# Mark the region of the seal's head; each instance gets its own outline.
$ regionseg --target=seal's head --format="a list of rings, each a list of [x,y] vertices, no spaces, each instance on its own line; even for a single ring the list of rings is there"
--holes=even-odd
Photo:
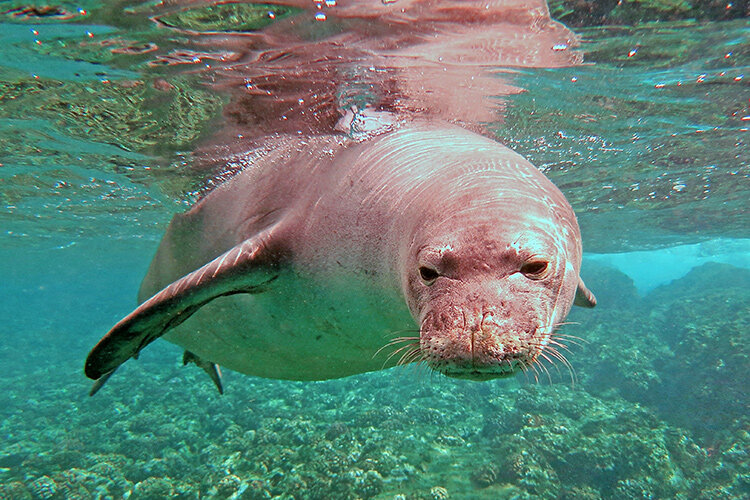
[[[472,211],[452,214],[436,225],[425,225],[412,241],[409,256],[410,269],[404,269],[405,292],[411,311],[420,326],[419,346],[421,357],[430,367],[452,377],[482,380],[505,376],[534,365],[540,359],[558,356],[554,345],[560,345],[552,337],[553,329],[562,322],[573,304],[577,288],[584,286],[579,279],[581,253],[579,231],[572,210],[566,203],[563,212],[527,210],[520,206],[482,207],[482,218]],[[593,296],[589,292],[590,303],[580,305],[593,305]]]

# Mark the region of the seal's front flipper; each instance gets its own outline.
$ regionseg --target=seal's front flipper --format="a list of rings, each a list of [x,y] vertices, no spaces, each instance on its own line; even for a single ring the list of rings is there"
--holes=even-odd
[[[113,327],[99,342],[88,355],[85,366],[85,376],[96,380],[113,371],[128,359],[135,356],[148,344],[186,320],[200,308],[218,297],[241,293],[261,293],[278,275],[278,256],[269,248],[270,234],[269,230],[236,246],[200,268],[172,283],[149,299]]]
[[[203,359],[189,351],[185,350],[183,356],[183,366],[191,362],[195,364],[208,374],[221,395],[223,395],[223,389],[221,377],[221,372],[218,366],[214,363]]]
[[[574,305],[582,307],[591,308],[595,307],[597,302],[595,297],[593,293],[586,287],[582,279],[579,278],[579,282],[577,288],[574,301]]]

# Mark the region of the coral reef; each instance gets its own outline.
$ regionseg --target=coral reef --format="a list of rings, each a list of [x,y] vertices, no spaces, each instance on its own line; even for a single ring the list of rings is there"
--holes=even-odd
[[[424,376],[410,368],[327,382],[297,383],[256,379],[226,374],[227,395],[219,398],[197,370],[181,369],[163,361],[176,353],[165,345],[127,366],[94,399],[85,399],[82,379],[44,397],[35,394],[28,374],[14,375],[13,387],[28,387],[23,413],[4,411],[0,431],[9,436],[2,460],[0,498],[164,498],[309,499],[580,498],[603,499],[640,498],[743,498],[750,487],[750,440],[744,410],[749,402],[743,376],[746,367],[748,272],[724,265],[708,264],[641,299],[630,290],[627,278],[606,267],[591,268],[590,284],[604,297],[626,296],[622,304],[603,302],[593,317],[579,326],[589,341],[570,354],[580,383],[534,383],[520,378],[480,384]],[[6,392],[3,409],[17,406]],[[77,371],[75,362],[53,368]]]

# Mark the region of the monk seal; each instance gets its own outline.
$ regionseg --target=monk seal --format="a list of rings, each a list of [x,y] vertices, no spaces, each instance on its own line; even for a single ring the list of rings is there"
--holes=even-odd
[[[185,214],[174,217],[140,290],[141,305],[113,327],[90,352],[84,369],[88,377],[101,380],[161,335],[199,358],[249,375],[294,380],[318,380],[342,377],[417,361],[451,377],[483,380],[506,376],[556,356],[555,328],[564,320],[573,304],[592,307],[596,301],[579,276],[582,252],[580,233],[574,212],[562,193],[526,159],[496,141],[450,124],[415,121],[354,145],[335,135],[313,137],[272,152],[214,190]]]

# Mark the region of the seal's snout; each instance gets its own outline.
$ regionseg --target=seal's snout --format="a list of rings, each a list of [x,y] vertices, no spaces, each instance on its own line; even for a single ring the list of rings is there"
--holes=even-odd
[[[429,312],[423,320],[420,337],[420,348],[424,358],[432,368],[452,377],[482,380],[512,375],[516,371],[532,364],[538,354],[540,341],[535,336],[539,325],[531,319],[520,321],[509,314],[497,309],[491,308],[480,311],[468,311],[452,305],[437,312]]]

